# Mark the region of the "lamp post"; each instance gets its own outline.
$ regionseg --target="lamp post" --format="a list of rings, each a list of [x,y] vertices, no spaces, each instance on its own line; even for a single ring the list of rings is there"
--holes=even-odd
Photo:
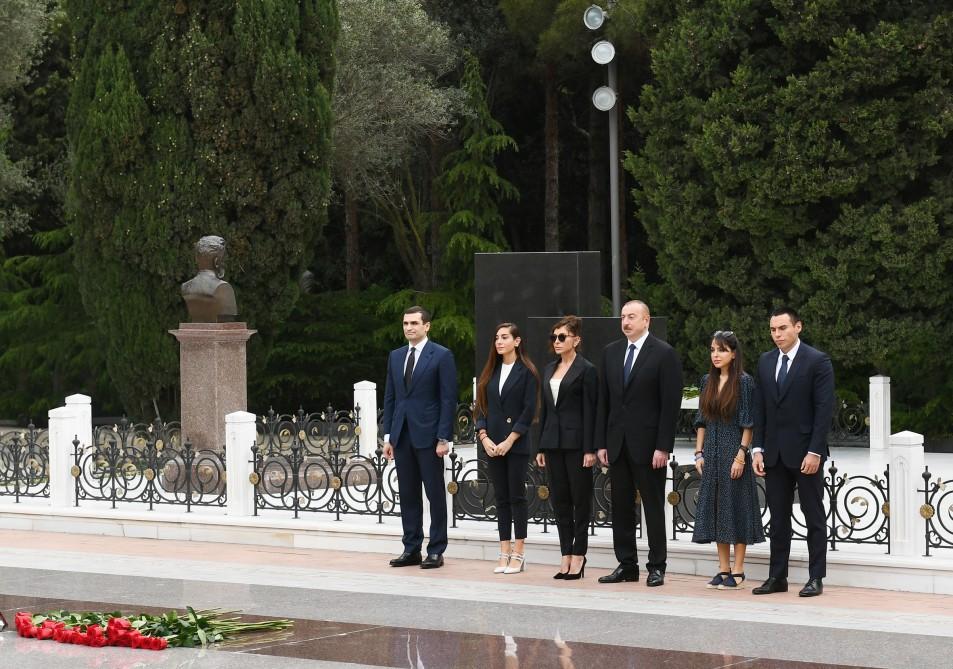
[[[607,40],[600,40],[594,44],[591,50],[591,56],[596,63],[608,66],[608,85],[597,88],[592,97],[593,104],[599,110],[609,112],[609,166],[610,210],[610,243],[612,298],[614,314],[621,313],[621,269],[619,215],[620,208],[619,197],[619,175],[618,116],[615,107],[617,100],[617,75],[614,45]],[[586,27],[591,30],[599,30],[609,16],[608,12],[594,3],[585,10],[583,20]],[[613,0],[608,0],[609,9],[615,4]]]

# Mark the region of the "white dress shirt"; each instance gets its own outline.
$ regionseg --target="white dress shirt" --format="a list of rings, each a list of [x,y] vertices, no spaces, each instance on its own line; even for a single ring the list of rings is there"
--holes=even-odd
[[[634,341],[629,340],[629,341],[626,347],[626,353],[623,357],[623,372],[625,367],[625,360],[628,356],[628,349],[631,344],[635,344],[636,347],[634,353],[632,361],[632,367],[634,368],[635,364],[649,334],[647,329],[640,338]]]
[[[788,358],[788,372],[790,372],[791,366],[800,346],[800,340],[797,339],[793,347],[786,353],[779,350],[780,355],[778,357],[774,376],[776,381],[782,365],[782,359],[785,354]]]

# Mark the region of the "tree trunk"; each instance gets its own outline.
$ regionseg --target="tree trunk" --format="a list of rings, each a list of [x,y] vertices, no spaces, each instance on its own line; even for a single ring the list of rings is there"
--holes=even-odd
[[[544,214],[544,249],[548,252],[559,251],[559,147],[558,124],[558,99],[556,83],[556,71],[553,63],[546,66],[545,85],[545,191]]]
[[[427,202],[430,213],[443,212],[443,204],[439,196],[438,189],[434,187],[434,182],[440,173],[440,165],[444,152],[441,144],[432,139],[430,143],[430,149],[428,159],[428,172],[425,180],[428,191],[427,196],[423,201]],[[438,284],[441,275],[443,251],[443,244],[441,243],[443,215],[433,216],[430,227],[430,242],[431,258],[429,278],[429,283],[424,290],[430,290]]]
[[[360,289],[360,278],[361,274],[358,217],[358,204],[350,189],[345,189],[344,194],[345,206],[345,287],[347,292],[356,294]]]

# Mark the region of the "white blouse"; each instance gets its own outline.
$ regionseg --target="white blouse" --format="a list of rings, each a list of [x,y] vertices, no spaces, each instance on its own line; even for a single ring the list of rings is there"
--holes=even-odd
[[[550,385],[554,403],[558,401],[558,395],[561,379],[551,378]]]
[[[501,362],[501,370],[499,388],[501,394],[504,386],[505,382],[513,368],[516,362],[508,364]]]

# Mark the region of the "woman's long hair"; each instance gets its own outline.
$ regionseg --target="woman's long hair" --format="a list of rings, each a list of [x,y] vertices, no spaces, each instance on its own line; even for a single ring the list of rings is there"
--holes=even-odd
[[[740,344],[735,334],[731,331],[716,331],[712,336],[711,345],[736,354],[728,369],[728,379],[722,391],[719,393],[719,382],[721,371],[712,364],[710,370],[707,384],[699,399],[699,407],[702,414],[706,419],[724,422],[729,422],[733,420],[741,391],[741,378],[743,374],[743,359]]]
[[[493,337],[491,341],[487,360],[477,382],[477,389],[476,406],[479,414],[487,416],[487,387],[497,366],[502,364],[502,356],[495,351],[495,338],[500,329],[507,328],[514,339],[520,338],[519,329],[516,324],[508,322],[498,324],[493,331]],[[517,360],[523,363],[533,376],[539,381],[538,371],[524,351],[523,341],[515,349]],[[537,391],[537,409],[539,405],[539,395]]]

